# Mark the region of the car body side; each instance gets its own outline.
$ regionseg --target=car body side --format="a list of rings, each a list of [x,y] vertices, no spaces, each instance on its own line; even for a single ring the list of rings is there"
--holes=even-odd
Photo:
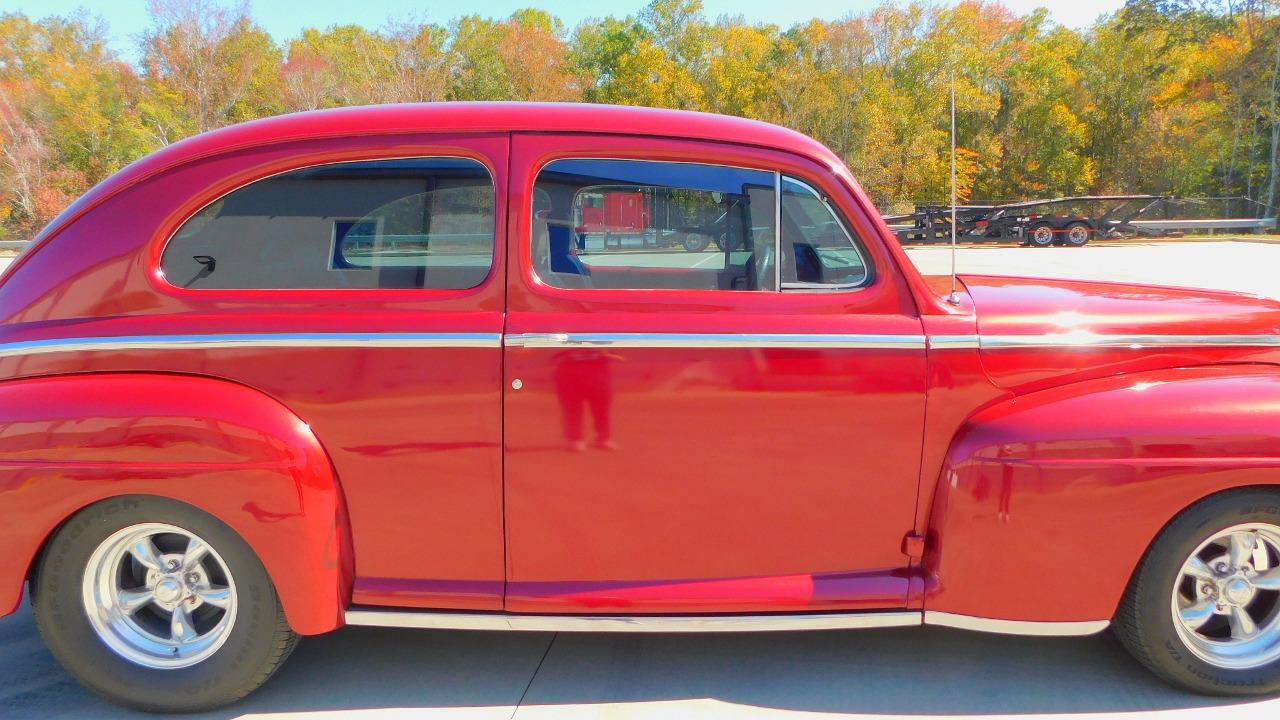
[[[904,542],[902,561],[910,581],[906,609],[1037,623],[1108,620],[1136,564],[1162,526],[1193,501],[1233,487],[1280,484],[1280,308],[1272,301],[1235,295],[1105,284],[966,278],[955,304],[944,301],[945,289],[920,277],[842,163],[814,141],[773,126],[691,114],[557,106],[493,106],[446,109],[360,109],[248,124],[189,140],[124,170],[69,209],[6,274],[0,290],[0,511],[7,520],[0,564],[0,613],[12,610],[40,545],[66,517],[98,498],[153,493],[192,503],[245,536],[276,582],[291,626],[304,635],[334,629],[350,604],[484,611],[506,610],[501,390],[508,279],[528,272],[527,240],[519,230],[530,186],[508,178],[512,132],[602,134],[661,147],[664,159],[712,157],[720,148],[768,165],[826,170],[832,201],[859,231],[878,268],[876,286],[859,290],[917,319],[929,343],[914,528],[905,522],[899,535],[926,539],[922,556]],[[472,291],[188,291],[169,286],[157,271],[162,244],[193,212],[239,186],[287,170],[325,163],[426,154],[472,157],[487,166],[497,188],[499,235],[490,281]],[[398,477],[379,477],[379,458],[414,456],[440,502],[422,508],[396,502]],[[302,345],[253,340],[286,331],[302,343],[308,333],[340,334],[348,343],[317,358]],[[382,419],[375,428],[354,427],[347,411],[355,402]],[[154,336],[187,338],[189,348],[178,353],[146,344]],[[449,579],[427,592],[395,580],[413,575]],[[425,559],[407,551],[434,542],[457,550]],[[640,330],[657,301],[638,304],[627,317]],[[416,339],[422,346],[367,344],[379,334]],[[243,346],[207,352],[218,337],[241,337]],[[472,344],[443,343],[423,354],[436,338],[476,338]],[[484,395],[493,399],[482,413],[469,410]],[[404,428],[408,417],[427,419],[411,433]],[[381,437],[378,443],[357,443],[363,432]],[[310,380],[321,363],[325,382]]]

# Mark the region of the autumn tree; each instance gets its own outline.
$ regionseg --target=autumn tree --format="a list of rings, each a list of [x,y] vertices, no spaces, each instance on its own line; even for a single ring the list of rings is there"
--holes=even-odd
[[[0,15],[0,228],[26,234],[34,232],[91,185],[151,149],[137,113],[136,102],[140,83],[134,71],[106,48],[106,28],[83,17],[62,18],[50,17],[35,23],[18,14]]]
[[[500,18],[470,13],[439,24],[406,18],[375,29],[351,24],[304,29],[292,38],[271,38],[237,0],[151,0],[151,25],[140,41],[138,64],[124,62],[107,48],[105,27],[84,17],[31,19],[19,14],[0,15],[0,233],[29,235],[92,183],[153,148],[219,126],[281,112],[371,103],[455,100],[545,100],[601,102],[712,111],[778,123],[816,137],[843,158],[884,210],[906,210],[918,201],[941,202],[949,196],[949,95],[954,87],[957,102],[958,194],[965,201],[988,202],[1090,192],[1246,195],[1261,199],[1247,212],[1274,213],[1280,189],[1280,0],[1134,0],[1082,31],[1058,26],[1044,10],[1019,15],[996,2],[966,0],[952,5],[909,0],[781,28],[736,15],[709,19],[700,0],[650,0],[630,15],[593,18],[572,27],[534,6]]]
[[[145,77],[154,98],[147,117],[160,142],[167,143],[195,132],[279,112],[281,52],[272,38],[250,19],[247,4],[225,7],[210,0],[150,0],[152,26],[143,37]]]

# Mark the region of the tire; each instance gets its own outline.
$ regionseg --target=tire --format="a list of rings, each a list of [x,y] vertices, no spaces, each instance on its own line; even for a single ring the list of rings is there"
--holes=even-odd
[[[288,625],[273,584],[253,551],[234,531],[210,515],[183,503],[151,496],[126,496],[99,502],[80,511],[59,528],[41,554],[31,586],[33,612],[39,632],[54,656],[83,685],[113,702],[150,712],[194,712],[219,707],[239,700],[263,684],[292,651],[298,639]],[[124,598],[123,592],[151,598],[130,611],[99,600],[104,597]],[[129,547],[140,547],[144,538],[156,552],[147,561],[167,571],[163,575],[149,569]],[[181,625],[175,617],[182,609],[190,624],[168,632],[176,649],[151,640]],[[198,548],[191,536],[207,545],[208,551],[181,555],[187,549]],[[86,607],[91,603],[98,610],[92,620]],[[172,639],[190,632],[185,644]],[[160,602],[175,604],[167,613]]]
[[[687,252],[703,252],[710,244],[712,239],[708,235],[697,233],[685,233],[682,239],[681,243]]]
[[[1154,674],[1175,686],[1206,694],[1235,697],[1280,692],[1280,494],[1267,490],[1247,489],[1214,495],[1181,513],[1158,536],[1138,566],[1114,619],[1113,628],[1123,645]],[[1236,556],[1247,559],[1240,565],[1257,571],[1251,582],[1240,584],[1231,573],[1231,538],[1246,537],[1239,547],[1254,547],[1252,555],[1242,551]],[[1237,611],[1249,614],[1255,630],[1253,636],[1237,632]],[[1250,529],[1255,530],[1255,545],[1247,545]],[[1208,565],[1192,566],[1193,555]],[[1245,584],[1253,590],[1239,592]],[[1191,624],[1179,618],[1191,616]],[[1175,606],[1182,612],[1175,619]]]
[[[1054,244],[1056,236],[1051,225],[1047,223],[1038,223],[1029,227],[1026,237],[1026,242],[1033,247],[1049,247]]]
[[[1093,236],[1093,230],[1088,224],[1081,222],[1076,222],[1068,225],[1063,235],[1063,241],[1067,246],[1076,247],[1081,247],[1089,243]]]

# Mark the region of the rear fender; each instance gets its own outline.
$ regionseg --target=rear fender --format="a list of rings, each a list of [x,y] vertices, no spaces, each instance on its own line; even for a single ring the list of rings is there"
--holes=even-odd
[[[211,514],[235,530],[257,554],[275,584],[290,625],[300,634],[315,634],[339,627],[349,599],[353,574],[350,542],[342,494],[327,454],[308,426],[287,408],[262,393],[234,383],[202,377],[152,374],[85,374],[16,380],[0,383],[0,548],[0,613],[13,612],[20,599],[22,583],[39,549],[61,523],[80,509],[103,499],[128,495],[156,495],[184,502]]]
[[[1183,509],[1216,492],[1244,486],[1280,486],[1280,370],[1271,366],[1228,365],[1186,369],[1170,369],[1089,381],[1019,396],[980,411],[965,424],[951,446],[934,498],[926,547],[926,610],[1005,620],[1044,621],[1093,621],[1110,619],[1140,558],[1162,527]]]

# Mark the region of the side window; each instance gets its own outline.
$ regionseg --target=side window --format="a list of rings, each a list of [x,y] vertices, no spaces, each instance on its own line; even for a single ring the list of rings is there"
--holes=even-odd
[[[259,181],[234,191],[196,214],[177,231],[164,250],[160,266],[168,282],[180,287],[210,289],[376,289],[409,288],[462,289],[479,286],[493,265],[496,191],[485,167],[477,161],[459,158],[418,158],[414,159],[342,163],[298,170]]]
[[[565,288],[751,290],[775,290],[774,254],[775,174],[768,172],[700,164],[626,160],[565,159],[552,162],[542,169],[536,180],[533,197],[532,248],[536,274],[550,286]]]
[[[861,286],[869,279],[868,267],[859,246],[833,208],[817,191],[801,181],[783,176],[781,198],[781,225],[782,289],[846,289]]]

